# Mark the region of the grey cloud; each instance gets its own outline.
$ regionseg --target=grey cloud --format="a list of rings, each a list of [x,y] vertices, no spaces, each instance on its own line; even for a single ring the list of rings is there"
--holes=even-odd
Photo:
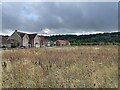
[[[57,33],[55,34],[62,33],[70,33],[79,32],[77,33],[86,32],[91,32],[95,31],[95,32],[99,31],[104,32],[110,32],[116,30],[117,30],[118,24],[117,25],[118,15],[118,4],[114,2],[102,2],[104,3],[94,2],[90,3],[88,2],[84,3],[80,2],[81,3],[60,2],[62,3],[57,2],[53,2],[49,3],[50,2],[44,2],[46,3],[40,2],[42,3],[3,3],[2,8],[2,16],[3,32],[7,32],[4,30],[9,30],[9,29],[13,30],[15,29],[19,29],[23,31],[32,32],[42,32],[41,29],[42,27],[43,29],[47,28],[51,30],[51,33]]]

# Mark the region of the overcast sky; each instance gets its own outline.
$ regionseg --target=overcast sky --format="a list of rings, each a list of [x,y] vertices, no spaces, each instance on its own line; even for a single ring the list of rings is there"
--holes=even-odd
[[[39,34],[48,33],[49,35],[52,34],[87,34],[92,33],[111,32],[118,31],[118,3],[116,2],[78,2],[38,2],[23,2],[25,3],[19,2],[11,2],[9,3],[5,2],[3,3],[2,4],[2,34],[8,34],[10,35],[15,29],[19,29],[17,30],[31,33],[37,32]]]

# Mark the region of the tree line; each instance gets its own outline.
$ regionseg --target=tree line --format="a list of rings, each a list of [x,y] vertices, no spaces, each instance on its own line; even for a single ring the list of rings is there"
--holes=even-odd
[[[82,35],[58,35],[46,36],[46,38],[52,40],[52,41],[61,40],[66,40],[70,41],[71,45],[116,45],[120,44],[120,32],[114,32],[110,33],[102,33],[96,34]]]

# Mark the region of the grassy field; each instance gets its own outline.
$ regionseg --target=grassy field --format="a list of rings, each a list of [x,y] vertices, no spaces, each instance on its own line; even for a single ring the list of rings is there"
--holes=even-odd
[[[29,49],[21,49],[7,50],[3,50],[2,55],[2,67],[3,72],[2,79],[3,83],[2,84],[3,88],[16,88],[14,87],[21,88],[26,88],[24,87],[31,88],[49,88],[47,87],[56,88],[117,88],[118,86],[118,46],[115,46],[107,45],[105,46],[84,46],[68,47],[48,48],[43,48],[37,49],[33,48]]]

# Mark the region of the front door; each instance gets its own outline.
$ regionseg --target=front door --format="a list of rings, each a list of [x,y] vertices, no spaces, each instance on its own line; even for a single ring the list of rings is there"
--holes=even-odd
[[[36,43],[35,46],[37,48],[41,47],[40,46],[40,44]]]

